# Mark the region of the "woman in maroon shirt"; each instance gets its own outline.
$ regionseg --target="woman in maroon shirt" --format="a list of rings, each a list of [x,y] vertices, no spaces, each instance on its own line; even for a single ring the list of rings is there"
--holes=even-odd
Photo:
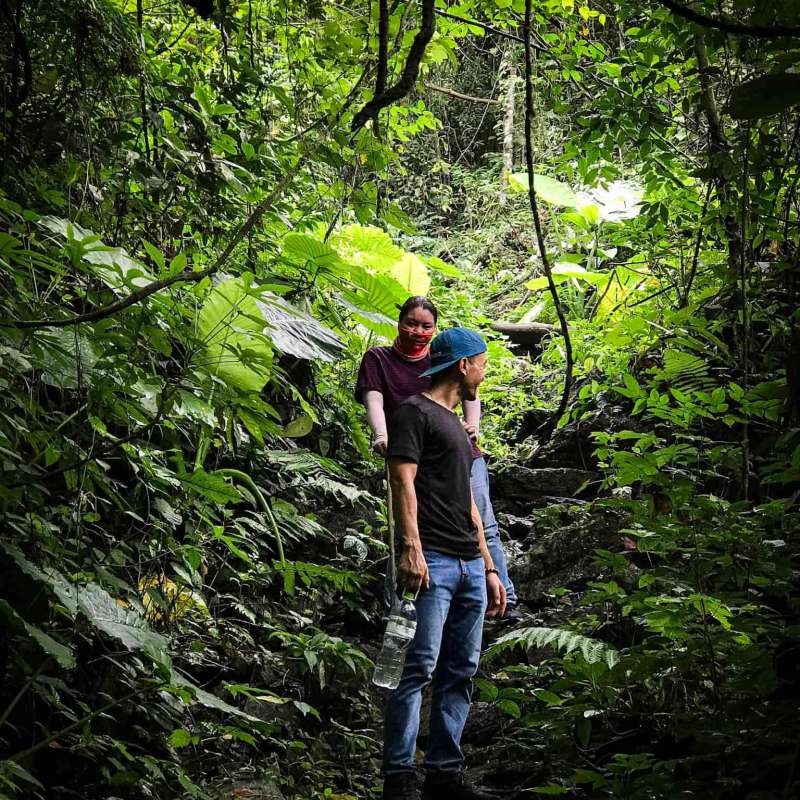
[[[398,323],[398,334],[392,346],[370,347],[362,358],[355,390],[356,399],[365,406],[369,425],[373,434],[372,446],[376,453],[385,457],[388,441],[387,420],[405,398],[424,392],[430,387],[430,377],[420,377],[430,366],[429,343],[436,332],[438,313],[434,305],[425,297],[415,296],[409,298],[400,309]],[[487,545],[507,594],[507,609],[503,620],[512,624],[522,617],[516,608],[517,598],[512,582],[508,576],[507,561],[502,545],[489,494],[488,470],[482,454],[477,446],[481,411],[480,400],[468,401],[463,402],[465,429],[471,439],[473,448],[473,462],[471,474],[472,492],[483,522]]]

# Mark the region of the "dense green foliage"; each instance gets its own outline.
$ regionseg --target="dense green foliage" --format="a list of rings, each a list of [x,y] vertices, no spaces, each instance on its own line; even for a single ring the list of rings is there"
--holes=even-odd
[[[363,350],[392,336],[396,306],[410,293],[430,293],[443,310],[440,323],[478,326],[491,337],[483,432],[498,487],[524,463],[558,465],[560,441],[592,434],[582,460],[597,476],[563,512],[589,529],[615,519],[611,535],[590,548],[591,576],[550,586],[535,625],[494,643],[478,683],[480,700],[501,714],[505,758],[533,767],[508,779],[516,788],[575,797],[793,797],[798,788],[798,487],[800,483],[800,176],[799,3],[740,0],[696,3],[700,26],[656,2],[545,0],[534,3],[531,140],[549,264],[568,322],[575,368],[567,412],[553,432],[538,425],[558,406],[566,350],[527,202],[521,0],[475,0],[437,5],[436,26],[410,91],[354,133],[350,125],[380,79],[378,1],[0,0],[4,71],[0,197],[0,428],[2,533],[0,571],[0,797],[235,797],[236,781],[269,775],[288,797],[376,796],[379,707],[367,683],[379,619],[375,585],[385,553],[380,462],[372,454],[351,385]],[[387,85],[400,79],[427,4],[388,2]],[[511,348],[490,322],[542,323],[530,355]],[[530,507],[541,537],[562,523]]]

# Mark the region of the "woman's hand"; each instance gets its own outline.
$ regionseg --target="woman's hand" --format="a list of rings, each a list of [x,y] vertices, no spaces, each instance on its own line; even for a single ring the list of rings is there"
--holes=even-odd
[[[473,444],[477,445],[479,437],[479,430],[477,425],[470,423],[463,422],[463,426]]]
[[[403,546],[398,564],[398,581],[401,588],[407,591],[418,593],[421,588],[429,589],[429,576],[428,567],[421,548],[417,546]]]
[[[382,457],[386,457],[388,449],[388,438],[384,435],[379,434],[374,437],[372,444],[373,452]]]

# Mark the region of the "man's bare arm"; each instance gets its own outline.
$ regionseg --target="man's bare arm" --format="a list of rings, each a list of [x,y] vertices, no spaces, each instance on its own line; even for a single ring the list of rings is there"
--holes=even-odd
[[[421,587],[427,589],[429,585],[428,569],[422,550],[417,521],[417,501],[414,483],[417,471],[417,464],[399,459],[389,458],[389,476],[393,502],[395,523],[400,543],[400,557],[398,565],[398,579],[402,588],[417,593]]]
[[[478,544],[481,555],[484,561],[485,570],[494,569],[494,564],[485,539],[485,533],[481,517],[473,496],[471,496],[471,516],[478,533]]]
[[[487,616],[502,616],[506,609],[506,591],[495,570],[494,564],[486,542],[482,520],[473,496],[471,500],[471,514],[473,522],[477,528],[479,549],[486,569],[487,597]]]

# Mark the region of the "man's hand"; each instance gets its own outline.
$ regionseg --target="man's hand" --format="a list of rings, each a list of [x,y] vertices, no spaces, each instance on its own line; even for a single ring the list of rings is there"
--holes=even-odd
[[[380,437],[376,437],[372,444],[373,453],[374,452],[381,457],[385,457],[388,450],[388,443],[386,439]]]
[[[414,546],[403,546],[398,564],[398,583],[403,590],[418,593],[421,588],[429,589],[429,578],[428,567],[420,547]]]
[[[474,424],[470,424],[463,422],[463,426],[473,444],[477,445],[479,437],[479,431],[478,426]]]
[[[490,573],[486,575],[487,598],[487,609],[486,616],[491,617],[502,617],[506,609],[506,591],[498,575],[494,573]]]

